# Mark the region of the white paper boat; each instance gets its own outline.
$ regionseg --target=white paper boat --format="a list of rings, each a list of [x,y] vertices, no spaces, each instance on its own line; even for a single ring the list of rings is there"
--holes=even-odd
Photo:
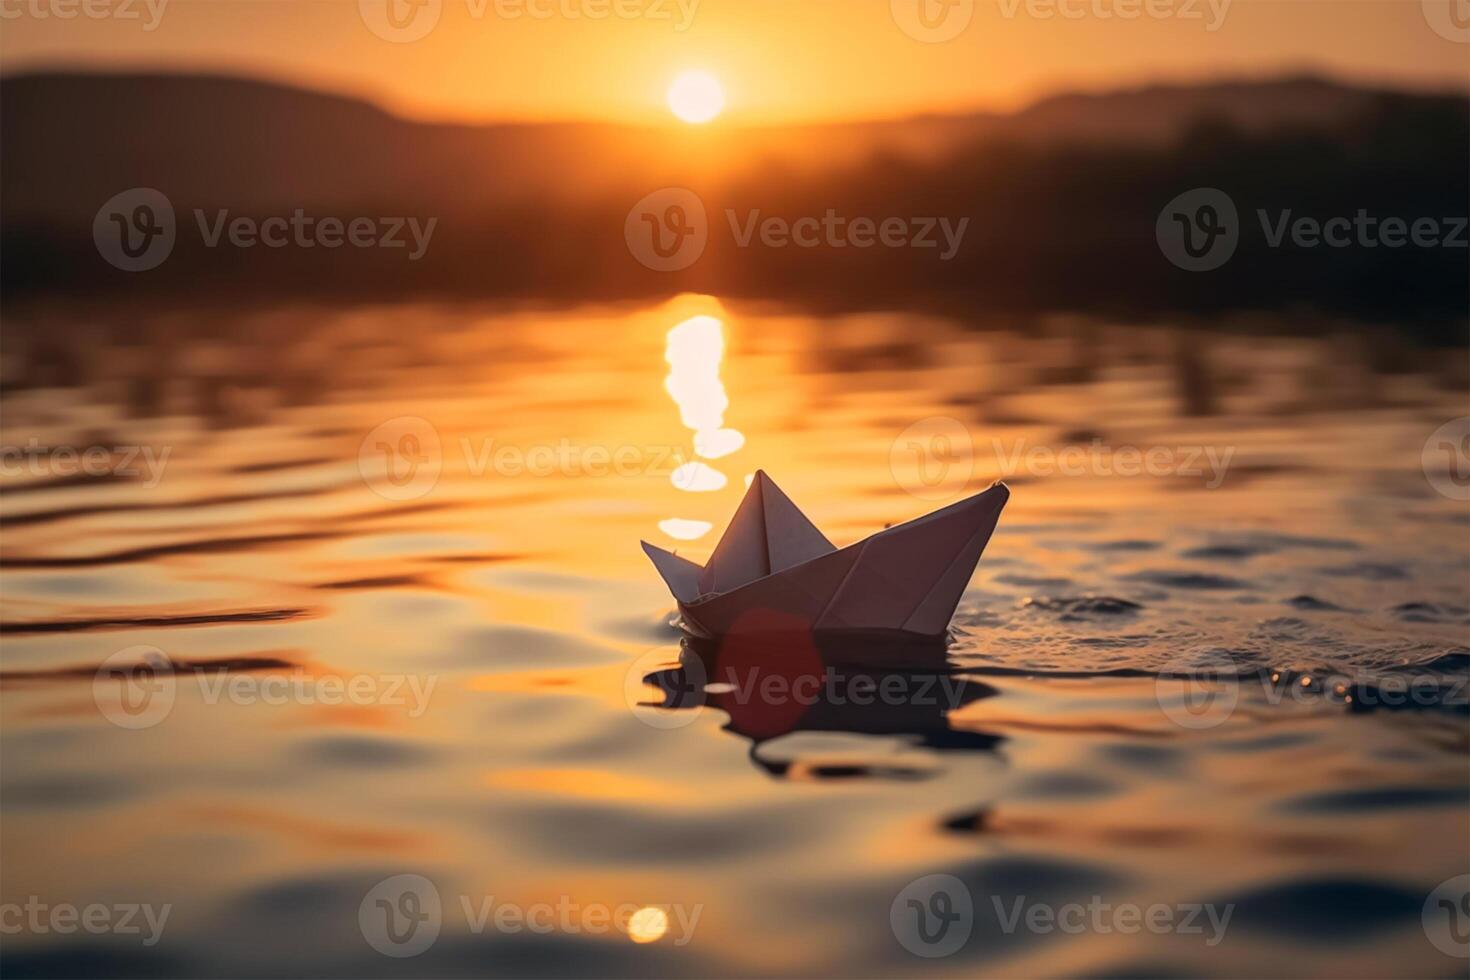
[[[926,638],[943,637],[1010,493],[1004,484],[839,549],[829,541],[763,471],[758,471],[727,529],[704,567],[643,541],[642,546],[677,601],[685,630],[702,637],[777,630],[882,632]]]

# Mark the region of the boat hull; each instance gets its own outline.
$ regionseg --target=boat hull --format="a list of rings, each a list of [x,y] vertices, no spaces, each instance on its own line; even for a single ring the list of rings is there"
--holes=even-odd
[[[709,639],[729,635],[758,635],[799,631],[824,634],[863,633],[919,640],[945,638],[953,615],[1009,497],[1009,489],[999,483],[988,490],[930,514],[886,530],[854,544],[799,563],[725,592],[679,601],[682,628],[693,636]]]

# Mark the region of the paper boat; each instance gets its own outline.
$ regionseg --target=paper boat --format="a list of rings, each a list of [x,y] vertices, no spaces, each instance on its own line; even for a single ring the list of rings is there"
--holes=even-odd
[[[758,471],[722,538],[704,567],[644,541],[642,546],[677,601],[685,631],[708,639],[737,633],[800,629],[816,632],[882,633],[931,639],[943,636],[1010,493],[1002,483],[974,496],[839,549],[829,541],[763,471]]]

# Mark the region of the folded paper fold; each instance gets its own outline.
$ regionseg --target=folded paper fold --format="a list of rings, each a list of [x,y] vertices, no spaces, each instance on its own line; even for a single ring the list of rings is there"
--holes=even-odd
[[[764,472],[757,472],[733,519],[704,567],[645,542],[642,546],[678,602],[685,628],[697,635],[713,637],[743,631],[755,623],[802,623],[814,631],[881,631],[932,637],[944,634],[1010,495],[1004,483],[934,512],[888,529],[838,550]]]

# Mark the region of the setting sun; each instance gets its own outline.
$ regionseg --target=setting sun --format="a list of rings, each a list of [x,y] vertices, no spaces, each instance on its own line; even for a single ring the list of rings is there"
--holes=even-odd
[[[670,109],[681,120],[691,123],[705,123],[719,115],[724,106],[724,92],[718,79],[704,71],[690,71],[682,74],[675,79],[669,89],[667,98]]]

